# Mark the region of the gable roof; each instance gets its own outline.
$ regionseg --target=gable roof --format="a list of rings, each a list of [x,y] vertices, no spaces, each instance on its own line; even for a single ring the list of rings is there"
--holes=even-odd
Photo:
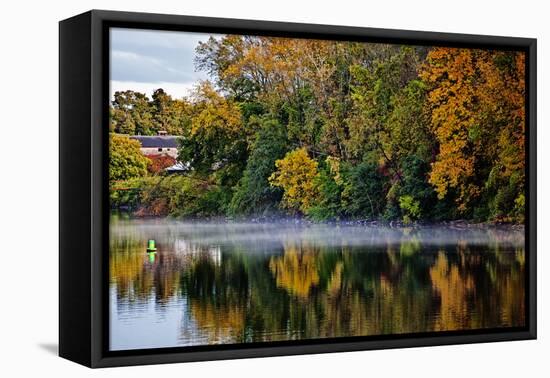
[[[135,136],[130,136],[130,138],[136,140],[140,142],[142,148],[179,148],[178,138],[180,137],[174,136],[143,136],[137,135]]]

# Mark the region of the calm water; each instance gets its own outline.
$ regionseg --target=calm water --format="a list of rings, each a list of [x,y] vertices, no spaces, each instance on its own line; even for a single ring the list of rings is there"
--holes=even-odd
[[[161,220],[125,220],[112,217],[110,243],[110,346],[112,350],[320,338],[519,326],[525,323],[524,291],[525,259],[523,230],[508,228],[479,228],[457,229],[442,227],[395,229],[380,227],[320,225],[311,226],[240,224],[186,223]],[[156,239],[158,252],[151,256],[146,253],[147,239]]]

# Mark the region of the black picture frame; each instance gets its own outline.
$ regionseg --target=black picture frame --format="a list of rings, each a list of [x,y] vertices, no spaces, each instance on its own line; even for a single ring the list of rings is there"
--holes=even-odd
[[[303,354],[517,340],[536,339],[536,333],[536,57],[536,39],[396,30],[260,21],[92,10],[59,23],[59,129],[59,213],[59,356],[90,367],[101,367]],[[440,46],[522,50],[526,52],[526,172],[527,181],[526,252],[526,327],[514,328],[346,338],[264,343],[173,348],[117,352],[108,350],[108,173],[108,117],[109,95],[109,48],[108,31],[112,27],[181,31],[279,36]]]

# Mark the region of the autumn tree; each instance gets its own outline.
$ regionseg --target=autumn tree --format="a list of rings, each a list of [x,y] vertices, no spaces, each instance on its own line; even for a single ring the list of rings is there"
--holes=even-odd
[[[147,173],[148,159],[141,154],[140,147],[140,143],[127,137],[114,134],[110,134],[109,141],[109,178],[111,183],[118,180],[125,180],[137,177],[145,176]]]
[[[177,100],[159,88],[151,98],[133,91],[117,92],[110,110],[111,119],[110,130],[119,133],[152,135],[160,131],[182,136],[178,160],[190,164],[185,177],[205,184],[204,196],[194,192],[187,180],[182,191],[172,186],[163,193],[177,197],[185,191],[185,200],[167,201],[170,214],[208,214],[253,216],[283,209],[292,214],[299,213],[317,220],[349,218],[415,221],[463,218],[481,220],[523,222],[525,207],[525,54],[521,52],[435,47],[404,46],[387,44],[255,36],[225,35],[210,38],[196,47],[195,67],[209,75],[209,81],[199,82],[189,97]]]
[[[317,196],[318,192],[317,188],[315,184],[315,179],[318,174],[317,166],[317,162],[309,157],[306,148],[299,148],[286,154],[284,158],[276,161],[275,165],[277,169],[269,178],[269,182],[273,186],[282,188],[284,192],[282,200],[282,205],[286,208],[292,211],[299,211],[305,214],[313,204]]]
[[[368,50],[368,45],[357,43],[269,37],[243,37],[229,35],[219,39],[211,38],[197,47],[196,63],[198,68],[206,71],[216,79],[216,84],[236,100],[257,104],[261,102],[263,111],[272,114],[278,115],[280,122],[287,125],[289,138],[298,145],[324,149],[334,156],[346,157],[345,140],[348,136],[346,121],[352,102],[349,96],[350,82],[350,66],[364,60],[364,52]]]
[[[158,174],[163,172],[167,168],[172,166],[176,163],[176,159],[171,156],[167,155],[150,155],[146,157],[149,159],[148,167],[147,168],[149,173],[154,174]]]
[[[510,216],[516,205],[522,207],[524,180],[524,138],[525,122],[524,115],[525,73],[524,53],[498,52],[487,50],[444,48],[434,48],[429,53],[421,77],[429,85],[428,105],[431,112],[431,126],[439,145],[439,151],[430,173],[429,181],[435,188],[440,199],[449,195],[453,197],[460,212],[465,213],[474,211],[483,217],[494,217]]]
[[[247,144],[248,136],[243,128],[241,113],[237,103],[219,94],[209,82],[203,82],[196,89],[191,99],[192,107],[190,125],[184,132],[178,157],[179,161],[188,162],[194,170],[205,173],[210,173],[221,170],[242,172],[247,161]],[[240,178],[239,174],[236,179]]]

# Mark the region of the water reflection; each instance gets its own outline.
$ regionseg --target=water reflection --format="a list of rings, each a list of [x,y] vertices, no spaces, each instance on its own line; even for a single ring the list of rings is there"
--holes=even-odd
[[[525,323],[525,255],[522,229],[502,228],[465,228],[435,227],[416,229],[322,225],[195,224],[148,220],[124,220],[112,218],[110,241],[110,345],[112,350],[352,336],[519,326]],[[156,239],[158,251],[153,260],[144,251],[148,239]]]

